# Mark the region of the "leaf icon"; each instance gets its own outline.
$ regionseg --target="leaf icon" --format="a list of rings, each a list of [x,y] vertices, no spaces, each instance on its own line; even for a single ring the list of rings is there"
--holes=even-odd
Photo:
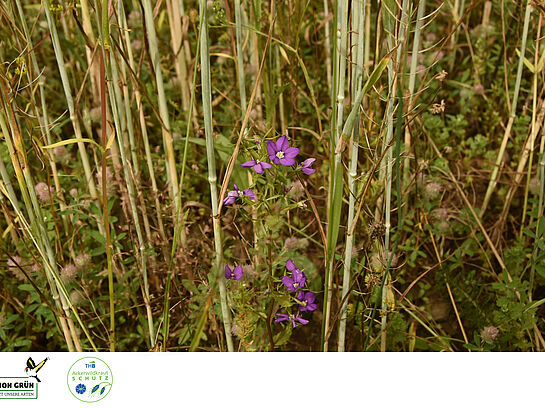
[[[100,394],[101,396],[104,392],[106,388],[106,386],[105,386],[101,389]]]
[[[91,391],[91,394],[95,393],[98,389],[99,388],[99,384],[98,384],[94,386]]]

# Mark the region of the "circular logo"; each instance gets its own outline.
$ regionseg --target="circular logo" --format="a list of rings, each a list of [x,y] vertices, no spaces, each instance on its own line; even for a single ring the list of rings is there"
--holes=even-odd
[[[74,397],[83,402],[96,402],[102,400],[110,392],[113,382],[113,377],[112,372],[108,365],[101,359],[94,357],[85,357],[76,361],[69,369],[67,377],[67,384],[70,391]]]

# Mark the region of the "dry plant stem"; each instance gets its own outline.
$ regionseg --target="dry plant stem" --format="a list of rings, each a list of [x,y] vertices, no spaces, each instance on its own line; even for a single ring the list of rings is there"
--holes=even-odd
[[[157,40],[151,5],[151,0],[143,0],[144,12],[149,45],[149,51],[155,73],[160,115],[162,123],[162,128],[163,142],[166,154],[166,160],[167,174],[171,198],[173,215],[174,215],[176,206],[175,204],[178,193],[178,184],[173,145],[172,138],[170,131],[170,124],[165,94]]]
[[[75,138],[81,139],[82,137],[79,121],[76,114],[72,92],[65,66],[63,54],[54,20],[51,14],[50,9],[51,5],[49,0],[44,0],[45,5],[44,9],[48,23],[57,63],[65,96],[68,106],[71,121],[75,134]],[[84,142],[79,142],[77,143],[89,190],[90,193],[93,198],[98,199],[98,196],[91,170]]]
[[[528,146],[532,143],[536,142],[531,140],[538,137],[537,135],[542,127],[545,116],[545,100],[542,100],[538,109],[539,112],[535,121],[535,128],[531,130],[530,134],[523,146],[512,185],[510,187],[505,198],[502,211],[500,217],[500,222],[504,223],[510,208],[511,203],[515,195],[524,176],[524,168],[526,165],[530,153],[530,149]]]
[[[214,146],[212,122],[211,92],[210,81],[209,48],[208,25],[208,21],[206,0],[199,0],[199,9],[200,17],[202,22],[201,27],[200,41],[202,96],[204,123],[206,139],[206,144],[208,168],[208,178],[210,187],[215,248],[215,260],[213,268],[215,279],[217,280],[220,292],[220,298],[227,348],[230,352],[234,351],[233,343],[231,333],[231,322],[230,313],[227,302],[227,294],[224,280],[221,273],[221,269],[223,265],[223,256],[220,221],[218,207],[217,179]]]
[[[466,342],[467,345],[469,342],[465,331],[458,311],[454,298],[452,294],[450,286],[448,282],[447,281],[446,285],[449,296],[459,325],[465,342]],[[471,352],[471,349],[467,351]]]
[[[508,122],[503,137],[499,152],[494,166],[486,193],[481,207],[480,216],[483,217],[497,183],[499,170],[511,131],[516,115],[516,111],[524,63],[524,59],[528,34],[528,30],[530,21],[530,17],[532,9],[531,0],[527,1],[524,23],[520,54],[516,80],[513,97],[511,104],[511,110]]]
[[[98,99],[99,89],[99,83],[100,79],[99,68],[94,60],[93,55],[94,55],[93,51],[90,47],[86,46],[86,54],[88,65],[90,72],[91,87],[93,91],[92,93],[95,100],[95,102],[99,103]],[[86,0],[81,0],[80,3],[81,7],[82,23],[85,34],[89,40],[92,45],[94,45],[96,41],[92,26],[90,17],[88,1]]]
[[[182,46],[182,40],[183,36],[182,31],[182,25],[179,0],[166,0],[167,10],[171,35],[171,44],[174,60],[174,65],[181,93],[182,105],[184,112],[188,112],[188,104],[190,99],[187,78],[187,66]]]
[[[356,193],[355,188],[355,181],[357,174],[359,139],[360,128],[358,119],[357,118],[355,127],[352,133],[352,152],[350,166],[348,173],[348,183],[349,205],[344,264],[343,286],[342,289],[341,315],[339,327],[338,349],[339,353],[345,351],[346,322],[347,316],[348,295],[350,286],[353,242],[354,237],[350,232],[352,225],[355,221],[354,217],[355,197]],[[352,0],[352,10],[353,24],[357,26],[357,30],[351,33],[352,39],[351,43],[355,50],[356,65],[353,71],[352,80],[353,87],[351,95],[355,95],[362,91],[363,87],[364,45],[364,35],[365,13],[367,0]]]

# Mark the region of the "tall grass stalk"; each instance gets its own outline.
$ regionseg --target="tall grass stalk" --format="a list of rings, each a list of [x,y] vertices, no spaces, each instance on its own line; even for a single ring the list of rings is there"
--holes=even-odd
[[[174,234],[171,249],[170,257],[168,261],[168,273],[165,288],[163,319],[163,351],[167,351],[170,327],[170,288],[171,282],[174,272],[174,260],[178,246],[178,242],[181,235],[181,229],[184,227],[182,222],[179,222],[182,209],[182,195],[180,194],[176,204],[176,210]],[[185,138],[181,173],[179,179],[180,180],[179,191],[184,192],[183,187],[185,179],[185,175],[191,125],[191,119],[194,113],[193,111],[195,104],[195,94],[198,64],[194,63],[193,75],[189,105],[189,109],[187,113],[186,131]],[[210,298],[206,307],[201,316],[199,325],[190,347],[190,351],[194,351],[200,342],[201,332],[204,329]],[[195,59],[196,62],[200,55],[200,37],[202,33],[202,27],[203,21],[201,20],[196,44]]]
[[[49,0],[44,0],[44,9],[46,16],[53,46],[64,92],[68,107],[71,121],[76,139],[82,139],[81,129],[75,109],[71,86],[68,77],[65,65],[64,57],[55,23],[50,11],[51,4]],[[98,199],[98,196],[89,161],[85,145],[82,141],[77,143],[82,164],[84,169],[86,180],[90,193],[93,198]]]
[[[208,179],[210,187],[215,248],[215,260],[213,268],[214,279],[217,280],[220,292],[220,298],[225,334],[228,351],[234,351],[233,343],[231,333],[231,324],[230,313],[227,302],[227,295],[225,283],[221,276],[221,268],[223,265],[223,256],[221,230],[218,208],[218,200],[217,181],[215,157],[212,120],[211,92],[210,79],[209,45],[208,28],[208,13],[206,0],[199,0],[199,13],[202,20],[201,28],[202,32],[200,36],[201,70],[203,112],[206,140],[206,144],[208,168]]]
[[[167,242],[163,219],[156,177],[151,154],[151,150],[148,135],[147,124],[145,119],[145,115],[142,103],[142,97],[139,85],[136,79],[133,85],[134,98],[136,103],[136,108],[138,112],[138,116],[144,149],[147,168],[151,185],[153,196],[155,203],[155,212],[159,233],[163,242]],[[129,64],[129,68],[132,72],[136,72],[136,67],[128,28],[126,22],[126,18],[124,15],[122,28],[124,29],[123,36]],[[131,153],[135,153],[135,149],[131,149]],[[137,165],[137,158],[132,159],[136,161],[135,167]],[[138,175],[138,167],[135,168]]]
[[[336,34],[334,44],[334,53],[332,107],[330,149],[330,160],[331,166],[329,178],[328,211],[327,246],[326,269],[324,284],[324,295],[321,351],[328,351],[328,339],[327,335],[329,331],[331,310],[333,277],[335,264],[335,252],[340,226],[340,218],[343,201],[343,168],[341,164],[342,148],[341,132],[342,134],[346,73],[348,14],[348,0],[337,0],[335,14]]]
[[[149,52],[155,74],[158,98],[159,110],[162,126],[163,143],[166,155],[166,162],[167,174],[172,205],[172,211],[174,216],[176,198],[178,195],[178,184],[173,145],[168,111],[165,93],[157,39],[151,4],[151,0],[143,0],[143,6],[149,45]]]
[[[168,0],[166,1],[169,24],[171,35],[171,46],[174,58],[174,65],[180,88],[181,94],[182,105],[184,112],[188,112],[190,99],[187,78],[187,65],[183,49],[182,38],[183,40],[182,24],[180,8],[180,0]]]
[[[113,268],[112,249],[108,202],[106,169],[107,169],[107,129],[106,70],[106,61],[110,48],[109,13],[109,5],[108,0],[103,0],[101,4],[101,28],[99,31],[101,41],[100,64],[100,91],[101,113],[101,143],[102,147],[101,158],[101,164],[102,172],[101,176],[102,192],[102,203],[104,227],[106,243],[107,271],[108,279],[109,299],[110,311],[109,309],[110,323],[109,337],[110,351],[115,351],[116,342],[115,329],[115,299],[113,273]],[[95,6],[98,11],[97,2],[96,1]]]
[[[383,16],[385,20],[387,39],[390,51],[394,48],[394,40],[397,47],[395,64],[391,59],[388,68],[388,79],[389,97],[385,117],[387,124],[387,128],[383,146],[383,150],[388,149],[386,157],[386,172],[385,177],[386,181],[385,194],[385,219],[384,254],[383,259],[385,264],[382,289],[382,298],[381,309],[382,313],[381,322],[381,351],[386,351],[386,331],[387,319],[389,280],[389,268],[393,254],[390,253],[391,213],[392,168],[394,159],[391,145],[393,138],[393,116],[395,96],[396,92],[397,72],[403,72],[403,67],[401,63],[401,58],[408,22],[408,0],[403,0],[400,23],[397,38],[393,31],[395,18],[393,1],[387,1],[383,3]],[[398,151],[395,160],[401,160]],[[400,116],[397,120],[401,120]]]
[[[424,20],[424,17],[426,0],[420,0],[418,8],[414,33],[413,46],[411,56],[411,61],[408,87],[409,95],[408,107],[407,111],[410,113],[413,108],[413,95],[416,81],[417,73],[418,58],[420,50],[420,45],[421,31]],[[405,157],[403,165],[403,190],[405,190],[409,184],[410,180],[410,153],[412,140],[410,128],[408,125],[405,130],[405,137],[404,141],[405,145]]]
[[[355,181],[357,174],[360,129],[359,122],[359,114],[354,129],[352,132],[352,151],[350,165],[348,175],[348,183],[349,205],[347,227],[345,250],[343,283],[341,299],[345,300],[341,305],[341,315],[339,327],[338,349],[339,353],[345,351],[345,344],[348,294],[350,286],[353,242],[354,236],[350,233],[352,226],[355,221],[354,216],[355,197],[357,193],[355,187]],[[352,74],[352,99],[353,105],[352,109],[359,109],[356,103],[360,102],[355,100],[355,96],[363,90],[364,44],[365,14],[367,0],[352,0],[352,17],[353,25],[358,28],[356,31],[352,30],[352,39],[351,44],[354,50],[356,64]]]
[[[495,188],[497,184],[500,166],[504,155],[507,144],[516,115],[516,111],[524,63],[524,59],[528,34],[530,19],[532,8],[531,1],[527,1],[524,20],[523,33],[521,44],[520,54],[514,91],[509,119],[505,129],[502,141],[485,195],[481,208],[480,216],[483,217]]]
[[[244,69],[243,52],[243,31],[242,22],[243,24],[241,4],[240,0],[234,0],[235,16],[235,27],[236,49],[236,53],[237,71],[239,86],[240,103],[242,112],[245,113],[247,108],[246,94],[245,77]]]

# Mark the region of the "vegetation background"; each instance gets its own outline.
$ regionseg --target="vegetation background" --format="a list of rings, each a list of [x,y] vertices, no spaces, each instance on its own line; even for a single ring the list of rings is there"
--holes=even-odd
[[[543,2],[494,0],[409,1],[342,0],[108,1],[5,0],[0,3],[0,234],[0,344],[3,351],[50,350],[362,351],[543,351],[545,284],[544,204],[545,168]],[[294,166],[273,163],[285,153],[271,154],[270,146],[284,134],[299,151]],[[272,164],[262,172],[240,165],[252,159]],[[295,292],[286,290],[299,276],[307,278]],[[313,291],[318,310],[311,310],[305,296]],[[239,265],[244,275],[224,274]]]

